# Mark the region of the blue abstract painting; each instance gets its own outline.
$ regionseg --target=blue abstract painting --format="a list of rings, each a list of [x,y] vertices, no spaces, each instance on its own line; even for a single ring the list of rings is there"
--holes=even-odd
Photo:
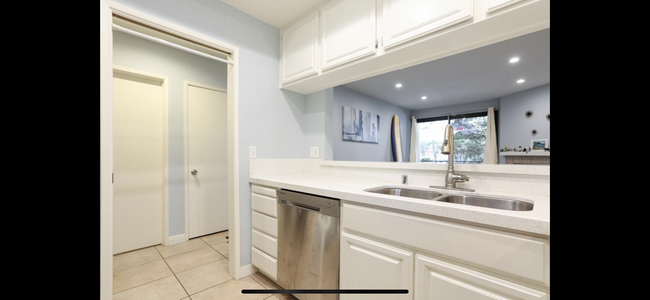
[[[343,105],[342,132],[343,140],[373,143],[379,143],[379,132],[380,116],[373,113],[364,111]]]

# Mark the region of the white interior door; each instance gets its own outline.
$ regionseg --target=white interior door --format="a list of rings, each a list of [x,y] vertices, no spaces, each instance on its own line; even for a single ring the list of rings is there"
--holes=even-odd
[[[188,189],[189,231],[189,238],[200,236],[228,229],[227,150],[227,97],[226,92],[200,85],[188,84],[187,89],[188,131],[188,153],[189,185]]]
[[[114,191],[113,254],[119,253],[153,245],[160,244],[162,240],[163,161],[163,121],[164,81],[151,79],[115,69],[113,80],[113,113]]]

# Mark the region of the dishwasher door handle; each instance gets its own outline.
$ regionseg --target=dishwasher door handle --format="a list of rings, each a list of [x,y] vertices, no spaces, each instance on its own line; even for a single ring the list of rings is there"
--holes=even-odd
[[[304,204],[291,203],[287,203],[286,200],[281,200],[281,205],[285,205],[298,208],[312,211],[316,212],[320,212],[320,208],[313,207],[304,205]]]

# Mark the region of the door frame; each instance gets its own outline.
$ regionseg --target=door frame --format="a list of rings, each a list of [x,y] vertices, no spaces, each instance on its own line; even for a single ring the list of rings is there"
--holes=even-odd
[[[184,137],[184,165],[185,173],[184,177],[185,181],[185,198],[184,202],[185,216],[185,234],[189,240],[189,179],[190,181],[189,172],[189,125],[188,94],[188,90],[189,86],[194,86],[226,93],[227,96],[228,94],[226,89],[219,88],[187,80],[183,80],[183,95]],[[229,219],[232,216],[228,215]]]
[[[162,156],[162,168],[163,172],[162,193],[162,214],[161,218],[162,222],[161,243],[164,245],[169,245],[168,228],[169,221],[168,204],[168,192],[169,188],[168,185],[169,181],[168,176],[168,172],[169,168],[168,163],[168,151],[169,147],[168,140],[169,135],[168,126],[168,114],[169,100],[168,83],[169,81],[167,76],[117,65],[113,65],[113,73],[120,73],[158,83],[161,83],[163,89],[162,118],[162,139],[163,143]]]
[[[228,59],[234,63],[228,66],[227,75],[228,126],[227,130],[228,140],[228,199],[229,231],[229,274],[236,280],[250,274],[252,269],[250,265],[241,267],[240,254],[239,173],[239,60],[240,52],[239,47],[220,41],[152,16],[140,12],[127,6],[107,0],[100,0],[100,299],[112,300],[112,277],[113,273],[112,258],[112,217],[113,193],[112,184],[113,162],[112,139],[112,50],[113,46],[112,29],[112,13],[116,15],[189,40],[213,47],[229,54]]]

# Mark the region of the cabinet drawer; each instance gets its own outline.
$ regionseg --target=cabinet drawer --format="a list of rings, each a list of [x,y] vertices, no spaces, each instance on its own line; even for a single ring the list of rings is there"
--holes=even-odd
[[[255,247],[252,247],[252,264],[256,267],[263,273],[273,280],[277,282],[277,260],[266,254],[261,251]]]
[[[267,235],[254,229],[252,231],[252,245],[260,250],[264,252],[272,257],[277,259],[277,252],[278,248],[277,239]]]
[[[252,192],[251,197],[251,205],[253,210],[273,217],[277,217],[277,199],[253,193]]]
[[[254,185],[252,185],[252,192],[274,198],[277,198],[277,189],[276,189],[265,187]]]
[[[550,297],[547,293],[533,289],[510,282],[439,260],[418,254],[417,253],[415,263],[415,290],[416,300],[422,299],[433,300],[461,299],[476,300],[511,299],[540,300],[546,300]]]
[[[490,269],[513,276],[520,276],[549,286],[549,258],[550,246],[547,240],[482,228],[410,215],[374,209],[345,203],[341,210],[341,227],[345,230],[352,230],[379,237],[399,243]],[[377,224],[390,224],[390,226],[377,226]]]
[[[270,217],[266,215],[253,211],[252,214],[252,228],[267,234],[275,238],[277,238],[278,227],[278,223],[276,218]]]

